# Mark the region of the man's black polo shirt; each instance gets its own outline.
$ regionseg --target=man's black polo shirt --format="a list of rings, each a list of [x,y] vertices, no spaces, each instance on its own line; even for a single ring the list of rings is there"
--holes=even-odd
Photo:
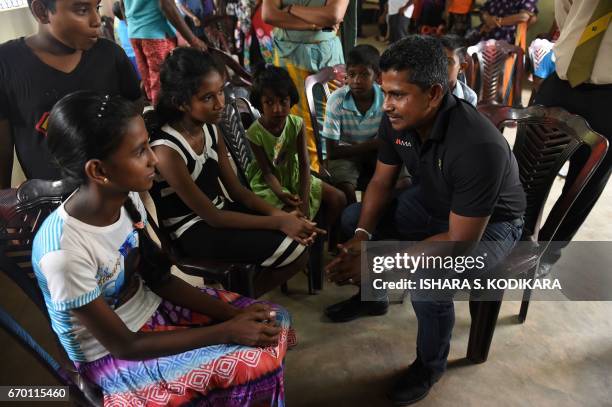
[[[385,113],[382,119],[378,135],[382,141],[377,158],[383,163],[393,165],[405,164],[413,179],[413,184],[419,184],[422,202],[432,217],[440,219],[448,219],[450,211],[462,216],[471,217],[491,216],[490,221],[495,222],[512,220],[522,216],[526,205],[524,191],[519,179],[518,165],[509,145],[501,133],[490,122],[468,103],[447,93],[436,116],[429,138],[423,144],[415,130],[394,131]]]

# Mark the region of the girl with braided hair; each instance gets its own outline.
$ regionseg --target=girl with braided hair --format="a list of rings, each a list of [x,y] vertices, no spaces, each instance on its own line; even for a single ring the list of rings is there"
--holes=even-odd
[[[208,405],[231,406],[284,404],[283,361],[287,346],[294,339],[287,312],[275,305],[258,302],[227,291],[195,288],[169,273],[170,263],[145,232],[146,214],[137,193],[146,191],[152,186],[157,158],[149,146],[147,131],[136,107],[122,98],[89,92],[76,92],[61,99],[51,111],[48,132],[48,145],[65,177],[78,185],[76,191],[45,220],[34,240],[32,263],[50,315],[53,329],[78,371],[101,388],[105,405]]]

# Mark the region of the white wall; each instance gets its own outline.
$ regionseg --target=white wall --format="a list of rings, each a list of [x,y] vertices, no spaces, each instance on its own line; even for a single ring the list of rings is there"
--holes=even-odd
[[[0,11],[0,43],[22,36],[29,35],[36,31],[36,22],[32,16],[28,7],[22,7],[22,8]]]

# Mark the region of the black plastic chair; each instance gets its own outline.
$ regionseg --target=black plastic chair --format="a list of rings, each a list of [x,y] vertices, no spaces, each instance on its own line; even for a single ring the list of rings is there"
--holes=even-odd
[[[32,269],[31,256],[33,238],[44,220],[75,187],[61,181],[28,180],[17,189],[0,190],[0,270],[11,279],[36,306],[50,323],[48,312],[42,295]],[[33,356],[62,384],[70,387],[71,400],[79,405],[102,406],[102,394],[98,387],[79,375],[74,366],[69,360],[57,338],[53,334],[60,356],[59,361],[52,357],[8,311],[0,307],[0,326]]]
[[[468,85],[477,92],[479,105],[496,104],[517,107],[521,107],[521,90],[524,71],[524,51],[519,47],[508,43],[502,40],[487,40],[470,47],[466,50],[472,59],[470,69],[467,73]],[[504,84],[504,76],[510,64],[512,67],[509,83]],[[512,91],[512,98],[509,97]],[[509,60],[514,62],[509,64]]]
[[[541,258],[558,228],[586,184],[605,156],[608,148],[608,141],[601,135],[593,131],[584,119],[559,108],[545,108],[541,106],[534,106],[524,109],[517,109],[499,106],[479,106],[479,111],[488,118],[501,130],[512,125],[517,125],[517,134],[513,150],[518,162],[521,182],[526,193],[527,205],[524,217],[525,221],[522,242],[533,242],[529,248],[514,251],[499,268],[498,272],[505,277],[523,275],[533,278]],[[470,301],[470,311],[472,318],[467,358],[474,363],[483,363],[487,358],[501,304],[501,297],[497,301]],[[565,193],[560,196],[542,225],[542,218],[544,207],[554,181],[560,169],[570,157],[583,147],[589,150],[589,155],[576,179]],[[519,322],[525,322],[531,291],[525,290],[519,316]]]

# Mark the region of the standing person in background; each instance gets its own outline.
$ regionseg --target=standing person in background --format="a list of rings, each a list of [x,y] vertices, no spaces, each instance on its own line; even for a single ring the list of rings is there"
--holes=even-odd
[[[38,24],[38,32],[32,36],[15,39],[0,45],[0,188],[9,188],[11,184],[14,148],[26,178],[53,179],[61,178],[60,172],[48,150],[46,134],[49,112],[55,103],[65,95],[80,90],[93,90],[113,95],[120,95],[131,101],[139,101],[141,97],[138,79],[132,66],[120,46],[108,40],[99,38],[101,21],[96,0],[29,0],[28,5]]]
[[[362,30],[363,20],[363,1],[365,0],[357,0],[356,3],[357,24],[357,37],[362,38],[364,37]]]
[[[555,0],[555,18],[560,31],[560,35],[553,49],[556,59],[556,72],[549,76],[541,85],[534,104],[561,107],[586,119],[590,126],[610,141],[612,136],[612,123],[609,117],[612,104],[612,28],[610,24],[612,13],[612,2],[608,0]],[[541,261],[539,273],[544,274],[549,272],[552,266],[561,256],[561,250],[573,237],[583,223],[601,195],[610,176],[611,155],[610,150],[570,209],[553,238],[553,243]],[[580,150],[570,159],[570,165],[563,192],[572,185],[586,157],[584,150]]]
[[[388,0],[379,0],[379,10],[377,18],[377,25],[379,32],[376,38],[377,41],[385,43],[388,41]]]
[[[275,26],[274,35],[274,65],[286,68],[299,91],[299,103],[293,106],[291,113],[304,119],[304,123],[311,166],[311,170],[319,172],[319,161],[317,153],[317,143],[315,139],[305,93],[304,84],[306,77],[326,67],[344,63],[341,41],[337,35],[338,25],[343,20],[348,4],[348,0],[288,0],[283,3],[279,0],[263,0],[262,14],[264,22]]]
[[[190,46],[206,51],[208,47],[187,26],[173,0],[122,0],[128,27],[128,34],[134,50],[139,70],[147,97],[155,104],[158,98],[160,87],[159,73],[161,64],[165,58],[177,45],[177,38],[175,29],[183,36]]]
[[[123,13],[120,2],[116,0],[113,4],[112,10],[115,17],[114,24],[115,36],[118,41],[132,64],[140,80],[140,77],[134,51],[131,45],[128,35],[128,30]]]
[[[245,39],[244,56],[245,68],[250,69],[260,63],[273,63],[273,27],[262,20],[262,1],[258,0],[252,13],[251,22],[251,29]]]
[[[473,0],[448,0],[446,4],[445,16],[444,18],[447,23],[447,33],[462,36],[463,38],[470,27],[470,19],[471,17],[470,12],[473,4]]]
[[[230,52],[235,52],[242,49],[246,38],[251,29],[252,15],[256,5],[256,0],[235,0],[237,1],[226,2],[226,7],[225,11],[227,15],[234,16],[237,20],[234,31],[226,33],[228,36],[229,42],[233,44]],[[242,58],[243,54],[238,56]],[[241,61],[243,65],[245,64]]]
[[[345,57],[346,57],[351,50],[355,47],[358,35],[361,31],[358,25],[360,22],[358,14],[358,7],[360,7],[357,0],[350,0],[345,13],[340,29],[341,42]]]
[[[537,0],[487,0],[481,10],[481,16],[483,23],[480,28],[483,39],[489,39],[504,40],[511,44],[515,44],[515,37],[517,29],[517,24],[525,22],[529,26],[536,22],[538,10],[537,5]]]
[[[388,19],[389,41],[391,44],[407,36],[409,32],[410,21],[414,8],[414,4],[413,0],[388,0]]]
[[[184,15],[185,22],[189,28],[198,38],[203,39],[205,38],[204,23],[203,21],[206,16],[214,14],[214,5],[212,0],[178,0],[176,3],[179,9]]]

